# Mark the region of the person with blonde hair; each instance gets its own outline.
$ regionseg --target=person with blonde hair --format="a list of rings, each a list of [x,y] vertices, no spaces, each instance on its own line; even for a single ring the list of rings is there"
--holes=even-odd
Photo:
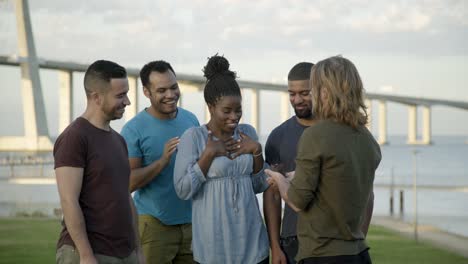
[[[364,89],[358,71],[352,62],[340,56],[334,56],[319,62],[312,67],[311,78],[313,113],[318,122],[304,131],[299,142],[295,171],[286,178],[281,173],[267,170],[271,183],[276,184],[282,197],[298,214],[297,232],[299,243],[299,248],[296,260],[300,263],[372,263],[365,240],[372,212],[373,198],[373,184],[375,173],[381,159],[380,147],[369,131],[365,126],[368,118],[363,98]]]

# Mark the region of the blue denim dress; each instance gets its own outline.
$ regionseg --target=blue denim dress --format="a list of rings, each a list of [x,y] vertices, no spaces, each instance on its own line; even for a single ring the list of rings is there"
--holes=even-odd
[[[178,147],[174,173],[174,184],[176,192],[181,199],[192,199],[192,226],[193,234],[192,243],[194,258],[198,263],[258,263],[269,256],[269,244],[266,230],[255,194],[265,191],[268,187],[264,171],[265,167],[257,174],[253,174],[253,157],[250,153],[242,155],[233,160],[223,156],[214,159],[206,176],[202,172],[197,162],[206,145],[208,134],[206,126],[191,128],[184,133]],[[234,138],[239,139],[239,130],[254,140],[258,140],[255,129],[249,125],[240,124],[234,134]]]

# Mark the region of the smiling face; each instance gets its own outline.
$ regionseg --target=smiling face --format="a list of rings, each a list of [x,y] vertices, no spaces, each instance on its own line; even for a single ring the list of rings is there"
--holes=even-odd
[[[288,81],[288,91],[291,105],[294,109],[295,113],[297,117],[303,119],[307,119],[312,117],[312,97],[310,93],[311,89],[309,80],[296,80],[292,81]]]
[[[108,121],[122,118],[125,111],[125,107],[131,104],[127,95],[129,90],[128,82],[127,78],[120,78],[118,79],[111,79],[109,86],[110,88],[105,91],[99,95],[101,97],[102,103],[100,108],[105,117]]]
[[[242,98],[239,96],[223,96],[216,101],[215,105],[210,105],[209,109],[211,116],[210,125],[212,125],[212,128],[218,130],[224,134],[232,134],[238,125],[239,121],[242,116]]]
[[[174,74],[172,71],[168,70],[167,72],[161,73],[156,71],[152,71],[149,77],[149,87],[144,87],[144,93],[146,97],[150,99],[151,105],[150,114],[151,114],[161,119],[167,119],[174,118],[177,112],[177,104],[180,96],[180,92],[179,87]]]

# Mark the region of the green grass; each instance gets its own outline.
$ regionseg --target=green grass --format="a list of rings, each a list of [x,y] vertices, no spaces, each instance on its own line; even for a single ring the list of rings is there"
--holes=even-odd
[[[0,219],[0,263],[29,263],[34,264],[51,263],[55,263],[55,246],[60,230],[60,220],[53,219],[14,218],[16,219]],[[419,264],[417,263],[432,264],[446,263],[455,264],[464,264],[468,263],[468,259],[431,246],[424,243],[417,243],[410,239],[401,236],[384,228],[372,226],[368,236],[368,243],[371,248],[370,253],[374,263],[379,264],[395,264],[404,263]]]
[[[16,218],[12,219],[0,219],[0,263],[30,263],[32,264],[55,263],[55,249],[61,227],[58,219],[53,219]]]
[[[368,244],[371,248],[370,252],[373,263],[380,264],[394,264],[398,263],[425,264],[450,264],[468,264],[468,259],[444,250],[436,248],[423,242],[418,243],[413,240],[406,238],[386,229],[381,227],[371,226],[368,236]]]

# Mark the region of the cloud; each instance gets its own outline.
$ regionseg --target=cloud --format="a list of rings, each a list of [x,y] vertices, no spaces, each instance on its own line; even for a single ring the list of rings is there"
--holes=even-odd
[[[378,14],[361,19],[355,18],[348,22],[351,28],[359,30],[378,33],[397,32],[416,32],[425,29],[429,24],[431,20],[430,16],[416,10],[410,11],[410,12],[401,10],[398,6],[392,6],[382,14]]]
[[[261,31],[261,28],[255,25],[247,24],[238,24],[240,25],[236,25],[225,27],[221,35],[221,39],[224,40],[231,40],[232,38],[239,37],[248,37],[257,34]]]
[[[427,14],[416,8],[409,9],[403,6],[391,4],[385,7],[382,11],[374,12],[369,12],[367,15],[351,16],[341,22],[342,26],[346,27],[348,26],[352,29],[360,31],[375,33],[412,32],[416,32],[424,30],[430,25],[431,19],[431,15]]]
[[[467,42],[468,15],[464,0],[418,0],[389,3],[383,0],[300,0],[282,1],[278,0],[260,1],[231,0],[219,1],[197,0],[188,2],[180,0],[168,1],[143,0],[134,2],[124,0],[80,1],[65,2],[56,0],[30,1],[36,45],[39,55],[51,59],[62,59],[78,61],[89,61],[98,56],[118,56],[132,63],[146,60],[148,56],[179,60],[191,65],[203,57],[198,51],[223,52],[244,59],[255,55],[260,57],[281,52],[291,54],[308,54],[312,52],[323,54],[355,53],[368,54],[414,54],[431,55],[466,54],[468,50],[463,43]],[[13,4],[9,3],[8,8],[0,10],[0,54],[11,54],[16,48],[16,33]]]

